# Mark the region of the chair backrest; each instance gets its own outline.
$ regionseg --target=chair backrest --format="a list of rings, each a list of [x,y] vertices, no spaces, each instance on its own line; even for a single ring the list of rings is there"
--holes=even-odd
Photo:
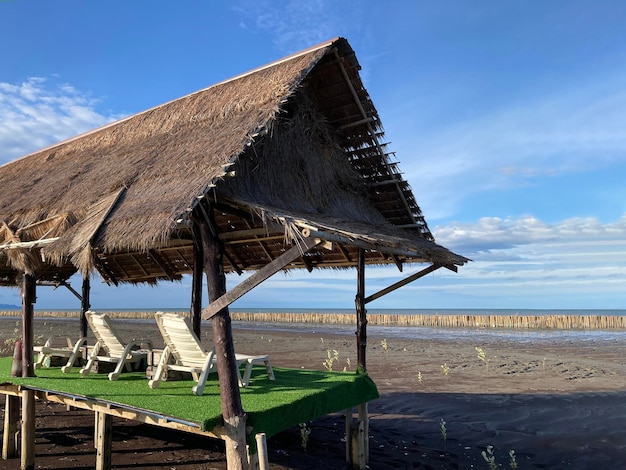
[[[156,312],[155,317],[156,321],[165,343],[169,347],[172,354],[179,364],[188,367],[203,367],[205,363],[208,354],[202,346],[199,339],[193,331],[192,327],[188,318],[177,314],[172,313]]]
[[[125,345],[124,343],[113,327],[107,314],[100,314],[90,311],[86,312],[86,317],[97,341],[100,342],[102,348],[112,357],[121,357],[124,351]]]

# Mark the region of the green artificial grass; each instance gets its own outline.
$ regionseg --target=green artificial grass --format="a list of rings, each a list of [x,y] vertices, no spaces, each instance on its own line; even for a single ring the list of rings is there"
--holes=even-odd
[[[350,372],[333,372],[278,368],[274,368],[276,380],[271,382],[267,377],[264,366],[254,368],[249,386],[240,389],[243,408],[247,414],[247,425],[252,427],[251,441],[256,433],[263,432],[270,436],[296,425],[376,399],[379,395],[376,386],[367,375]],[[208,431],[222,424],[219,386],[216,373],[210,375],[202,396],[194,396],[191,390],[195,382],[190,380],[161,382],[160,387],[154,391],[149,386],[144,372],[122,373],[118,381],[109,381],[107,374],[92,373],[87,377],[80,376],[76,367],[66,375],[58,368],[44,368],[36,371],[37,377],[27,378],[10,377],[12,358],[0,358],[0,382],[31,387],[35,389],[86,397],[140,409],[170,418],[196,424],[203,430]]]

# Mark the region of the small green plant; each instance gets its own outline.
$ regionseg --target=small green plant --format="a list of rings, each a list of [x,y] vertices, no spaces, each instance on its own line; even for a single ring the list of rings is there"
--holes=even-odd
[[[446,423],[444,419],[442,418],[440,421],[440,433],[441,433],[445,449],[447,442],[447,432]]]
[[[477,357],[485,364],[487,371],[489,366],[489,361],[486,356],[486,354],[483,349],[479,347],[475,347],[475,349],[477,352]]]
[[[346,359],[346,367],[344,367],[344,371],[346,369],[350,369],[351,365],[351,361],[349,357],[347,358]]]
[[[327,358],[323,363],[324,366],[328,371],[332,371],[334,362],[339,359],[339,354],[337,350],[335,350],[327,349]]]
[[[497,465],[495,460],[495,456],[493,453],[493,446],[489,445],[488,445],[486,449],[486,451],[482,451],[481,454],[484,460],[488,463],[489,467],[490,470],[497,470]]]
[[[21,326],[20,322],[16,322],[13,332],[13,336],[5,340],[4,343],[0,349],[0,356],[12,356],[13,354],[16,341],[21,338]]]
[[[418,383],[421,384],[423,383],[423,376],[421,372],[422,371],[418,371],[417,380],[418,378]]]
[[[307,450],[308,440],[311,433],[311,428],[305,423],[301,423],[300,425],[301,445],[306,454]]]
[[[383,350],[386,354],[388,351],[388,346],[387,339],[385,338],[383,339],[382,339],[380,343],[382,348],[383,348]]]
[[[446,376],[448,376],[450,372],[450,367],[446,364],[448,363],[445,363],[441,366],[443,374]]]
[[[515,453],[513,449],[512,448],[509,452],[509,459],[510,457],[509,465],[511,469],[517,469],[518,467],[518,463],[517,465]]]

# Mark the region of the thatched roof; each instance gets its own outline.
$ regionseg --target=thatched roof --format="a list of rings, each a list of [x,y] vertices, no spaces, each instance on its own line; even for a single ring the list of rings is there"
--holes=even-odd
[[[267,264],[305,231],[335,242],[331,250],[313,251],[288,267],[353,267],[358,247],[367,248],[367,263],[433,262],[450,267],[464,264],[467,259],[436,245],[407,182],[402,177],[387,148],[380,120],[359,76],[357,60],[346,39],[336,39],[245,74],[34,153],[0,167],[0,283],[12,285],[21,272],[34,272],[41,281],[62,281],[78,270],[99,273],[108,282],[155,282],[160,279],[176,279],[191,271],[193,244],[190,216],[205,197],[216,208],[217,230],[226,246],[226,271],[255,270]]]

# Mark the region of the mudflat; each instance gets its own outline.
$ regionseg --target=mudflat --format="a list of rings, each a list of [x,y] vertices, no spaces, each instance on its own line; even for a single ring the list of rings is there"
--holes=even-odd
[[[626,468],[626,331],[587,332],[547,331],[528,332],[489,330],[371,327],[368,331],[367,368],[382,397],[370,403],[370,469],[490,469],[482,453],[502,468],[511,468],[513,456],[519,469],[563,469]],[[249,354],[269,353],[275,366],[315,369],[354,370],[356,366],[356,338],[350,327],[245,323],[234,322],[235,350]],[[225,455],[219,441],[114,419],[113,466],[117,469],[157,468],[170,469],[226,469]],[[95,461],[93,442],[93,414],[78,410],[67,411],[60,405],[37,402],[36,468],[57,469],[93,468]],[[307,424],[311,430],[305,451],[299,428],[288,429],[268,440],[270,469],[345,469],[344,418],[339,414],[327,416]],[[36,318],[34,324],[37,338],[58,334],[78,337],[78,319]],[[151,337],[157,348],[163,344],[154,322],[114,319],[125,339]],[[0,345],[19,334],[19,318],[0,317]],[[202,341],[210,348],[212,339],[210,323],[203,325]],[[19,469],[19,459],[0,461],[0,469]]]

